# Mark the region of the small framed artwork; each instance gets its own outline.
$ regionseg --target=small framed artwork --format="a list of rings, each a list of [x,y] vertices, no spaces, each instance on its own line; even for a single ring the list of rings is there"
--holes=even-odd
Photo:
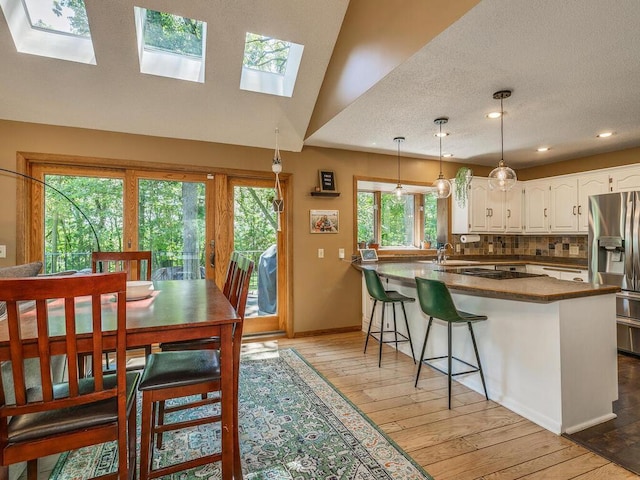
[[[378,261],[377,251],[374,249],[370,249],[367,248],[363,249],[359,249],[360,254],[361,256],[362,262],[373,262]]]
[[[338,233],[339,229],[339,214],[338,210],[310,210],[310,233]]]
[[[335,179],[335,175],[333,171],[319,170],[319,174],[320,192],[337,192],[336,182]]]

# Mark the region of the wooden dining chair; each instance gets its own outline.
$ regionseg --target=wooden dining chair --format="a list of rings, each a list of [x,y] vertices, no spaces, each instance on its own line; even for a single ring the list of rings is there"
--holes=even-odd
[[[199,458],[168,466],[152,469],[152,462],[155,445],[161,448],[163,433],[198,425],[219,422],[221,418],[219,413],[190,420],[165,423],[165,415],[172,412],[221,402],[220,383],[221,377],[219,348],[203,348],[165,351],[150,354],[138,388],[142,393],[142,415],[140,457],[140,479],[145,480],[171,474],[189,468],[222,460],[222,452],[216,452]],[[241,344],[244,316],[250,280],[255,264],[243,256],[237,259],[237,271],[234,286],[238,292],[238,303],[236,309],[242,320],[235,325],[233,333],[233,354],[234,376],[233,385],[235,429],[233,435],[235,456],[234,461],[235,469],[240,469],[238,421],[238,392]],[[198,400],[169,407],[164,404],[168,400],[191,395],[200,395]]]
[[[92,272],[96,273],[122,271],[127,272],[127,280],[145,280],[150,281],[152,277],[152,251],[126,251],[122,252],[118,251],[99,251],[97,252],[92,252]]]
[[[135,395],[140,373],[125,372],[126,330],[126,275],[122,273],[65,277],[0,279],[0,300],[6,302],[11,374],[0,382],[0,479],[7,480],[9,464],[27,461],[27,480],[37,480],[37,458],[109,441],[118,441],[118,470],[104,478],[134,479],[136,467],[136,412]],[[94,376],[86,378],[80,378],[77,357],[78,350],[87,351],[99,360],[105,349],[104,342],[114,339],[117,353],[116,373],[104,374],[101,368],[94,368]],[[54,377],[52,365],[62,355],[66,356],[66,380],[59,384]],[[118,319],[106,330],[104,303],[113,301],[115,295],[115,305],[109,305],[109,315]],[[28,376],[23,365],[29,362],[37,362],[39,375]],[[92,328],[90,332],[79,332],[76,325]],[[34,301],[32,308],[23,308]]]
[[[127,281],[144,280],[150,281],[152,276],[152,251],[128,251],[124,252],[116,251],[97,251],[92,253],[92,273],[125,272],[127,276]],[[81,376],[85,376],[88,354],[79,353]],[[111,355],[114,351],[106,351],[104,357],[104,367],[107,371],[111,369]],[[151,352],[153,346],[149,345],[143,349],[134,349],[146,358]],[[142,368],[139,365],[131,368],[136,369]]]

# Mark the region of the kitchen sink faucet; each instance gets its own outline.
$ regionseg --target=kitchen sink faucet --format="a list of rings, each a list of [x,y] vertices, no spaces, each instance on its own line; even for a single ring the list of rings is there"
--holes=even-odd
[[[446,263],[447,258],[448,258],[446,253],[447,247],[448,246],[452,248],[453,250],[453,245],[447,242],[437,248],[437,263],[439,264]]]

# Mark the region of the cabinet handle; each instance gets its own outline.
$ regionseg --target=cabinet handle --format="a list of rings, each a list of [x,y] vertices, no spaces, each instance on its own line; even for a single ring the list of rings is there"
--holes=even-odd
[[[486,208],[485,211],[485,216],[487,217],[491,216],[489,214],[489,208]]]
[[[543,211],[545,219],[547,216],[547,208],[544,208],[544,211]]]
[[[491,208],[489,208],[490,215],[488,216],[492,217],[493,215],[493,209]]]
[[[578,215],[582,215],[581,210],[581,205],[578,205]]]
[[[509,209],[507,209],[507,218],[511,218],[511,210]]]
[[[576,213],[576,207],[574,204],[573,209],[573,214],[575,217]]]

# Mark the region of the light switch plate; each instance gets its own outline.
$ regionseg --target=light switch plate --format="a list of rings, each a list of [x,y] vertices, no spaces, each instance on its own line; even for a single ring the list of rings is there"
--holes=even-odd
[[[0,245],[0,258],[6,258],[6,245]]]
[[[569,254],[573,256],[575,255],[575,256],[579,255],[579,245],[575,244],[570,244],[569,249]]]
[[[339,259],[344,259],[345,257],[345,250],[344,248],[340,248],[339,251]]]
[[[318,251],[318,258],[324,258],[324,250],[323,248],[319,248]]]

